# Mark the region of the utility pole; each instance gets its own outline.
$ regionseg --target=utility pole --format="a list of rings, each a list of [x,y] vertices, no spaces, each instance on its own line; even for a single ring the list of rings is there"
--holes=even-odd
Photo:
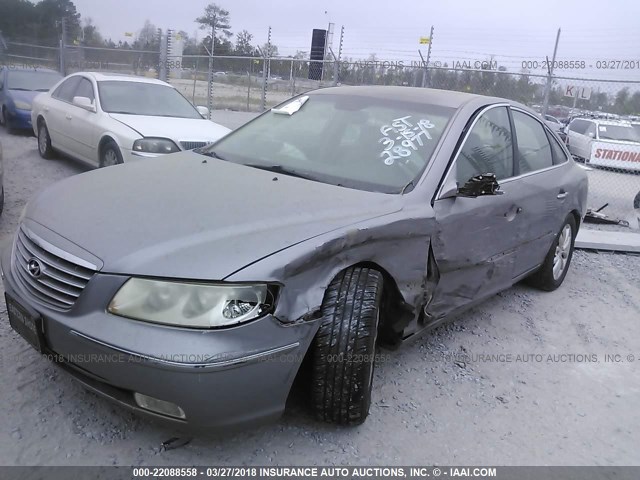
[[[549,97],[553,79],[553,68],[555,64],[560,35],[562,30],[559,28],[557,32],[552,61],[548,66],[548,70],[547,83],[545,88],[543,104],[542,111],[542,115],[546,114],[548,109]]]
[[[427,85],[428,63],[429,64],[432,45],[433,39],[434,28],[432,24],[430,32],[427,55],[426,62],[422,54],[422,53],[419,49],[420,56],[422,61],[424,65],[424,73],[422,79],[422,89]]]

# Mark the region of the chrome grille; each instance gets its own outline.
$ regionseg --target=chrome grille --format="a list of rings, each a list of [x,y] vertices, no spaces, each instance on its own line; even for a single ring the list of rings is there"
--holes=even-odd
[[[211,142],[195,141],[181,141],[180,143],[181,147],[185,150],[192,150],[198,148],[200,148],[206,145]]]
[[[40,245],[28,236],[21,226],[15,240],[12,267],[15,278],[35,299],[44,305],[59,310],[67,310],[71,308],[95,272],[94,270],[79,265],[59,256]],[[40,266],[40,275],[36,278],[29,270],[29,264],[31,260],[36,260]]]

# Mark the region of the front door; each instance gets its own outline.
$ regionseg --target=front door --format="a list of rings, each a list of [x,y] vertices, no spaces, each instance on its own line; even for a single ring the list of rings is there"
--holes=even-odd
[[[430,278],[427,295],[429,300],[425,309],[429,321],[435,321],[472,302],[478,301],[510,286],[513,280],[515,260],[521,239],[522,223],[520,216],[522,209],[520,194],[516,185],[507,183],[498,190],[503,194],[495,195],[484,195],[473,198],[458,196],[438,199],[433,203],[438,230],[432,239],[431,247]],[[444,186],[454,181],[460,187],[473,176],[485,173],[494,173],[498,181],[512,177],[514,172],[512,131],[506,106],[493,106],[478,115],[464,141],[445,180]]]

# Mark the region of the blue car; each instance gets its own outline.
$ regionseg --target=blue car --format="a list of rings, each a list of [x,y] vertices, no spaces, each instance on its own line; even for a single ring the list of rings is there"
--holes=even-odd
[[[25,129],[32,130],[31,117],[32,102],[35,96],[42,92],[46,92],[54,85],[63,78],[61,74],[52,70],[37,68],[10,68],[5,66],[0,71],[0,124],[10,129]]]

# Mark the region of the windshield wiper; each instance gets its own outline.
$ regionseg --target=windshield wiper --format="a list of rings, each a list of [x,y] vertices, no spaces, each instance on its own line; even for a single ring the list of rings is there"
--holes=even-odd
[[[226,161],[228,160],[224,157],[218,154],[213,150],[207,151],[203,151],[199,149],[197,149],[200,154],[212,157],[220,160]]]
[[[19,87],[9,87],[9,90],[24,91],[31,91],[30,89]]]
[[[273,165],[251,164],[243,164],[246,166],[259,169],[282,174],[294,177],[306,179],[311,180],[315,180],[315,177],[309,176],[287,168],[280,165]]]

